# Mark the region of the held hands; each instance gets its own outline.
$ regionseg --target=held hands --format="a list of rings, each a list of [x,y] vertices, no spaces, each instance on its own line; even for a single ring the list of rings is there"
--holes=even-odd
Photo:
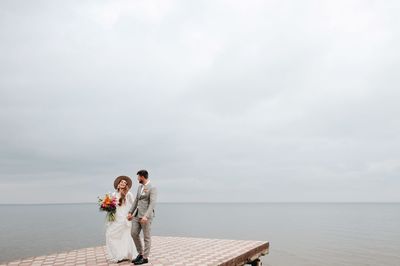
[[[145,216],[139,219],[141,220],[139,222],[142,224],[144,224],[148,222],[148,218]],[[128,213],[127,218],[127,220],[131,221],[133,218],[132,214],[130,213]]]

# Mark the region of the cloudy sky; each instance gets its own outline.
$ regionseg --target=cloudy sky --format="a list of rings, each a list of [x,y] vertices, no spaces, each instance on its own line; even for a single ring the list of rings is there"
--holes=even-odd
[[[29,1],[1,0],[0,8],[0,203],[30,203],[95,202],[97,196],[112,190],[114,177],[124,174],[136,178],[137,169],[149,169],[151,180],[159,189],[159,202],[297,202],[400,201],[400,49],[400,4],[396,1],[335,0],[329,1],[296,0],[278,1],[148,1]]]

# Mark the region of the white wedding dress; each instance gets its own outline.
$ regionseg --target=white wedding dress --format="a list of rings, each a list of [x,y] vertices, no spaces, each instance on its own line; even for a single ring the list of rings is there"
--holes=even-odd
[[[116,262],[120,260],[127,259],[132,260],[133,256],[134,249],[134,245],[133,240],[131,236],[131,230],[132,222],[127,220],[127,216],[130,209],[133,203],[134,199],[132,193],[128,192],[126,196],[126,202],[120,206],[117,205],[116,213],[116,217],[115,221],[111,222],[107,222],[106,227],[106,241],[107,259],[113,262]],[[117,198],[117,203],[121,193],[115,192],[113,193]]]

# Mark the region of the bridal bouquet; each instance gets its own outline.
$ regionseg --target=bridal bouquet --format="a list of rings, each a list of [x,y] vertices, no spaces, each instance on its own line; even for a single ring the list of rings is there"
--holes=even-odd
[[[100,212],[101,211],[105,211],[107,212],[106,217],[109,222],[111,222],[115,221],[115,216],[117,204],[117,200],[115,196],[111,196],[110,194],[106,194],[103,198],[98,197],[98,203]]]

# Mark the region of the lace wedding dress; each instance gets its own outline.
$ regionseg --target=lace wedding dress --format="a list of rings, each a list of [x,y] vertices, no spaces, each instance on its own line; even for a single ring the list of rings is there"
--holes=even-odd
[[[126,199],[125,203],[119,206],[117,204],[116,217],[115,221],[111,222],[107,222],[106,227],[106,241],[107,259],[113,262],[116,262],[120,260],[127,259],[132,260],[134,249],[135,251],[133,240],[131,236],[131,230],[132,222],[127,220],[127,216],[130,209],[133,203],[134,198],[131,192],[127,192]],[[121,193],[115,192],[113,193],[117,198],[117,203]]]

